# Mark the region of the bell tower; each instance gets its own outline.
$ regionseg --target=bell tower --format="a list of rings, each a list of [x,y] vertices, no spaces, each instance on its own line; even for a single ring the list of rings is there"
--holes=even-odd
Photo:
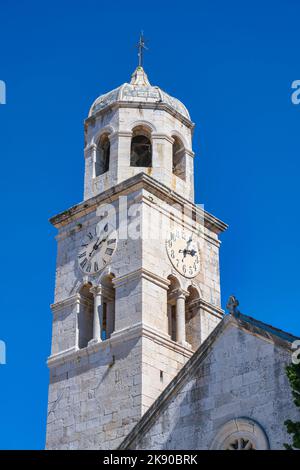
[[[48,360],[50,375],[47,430],[47,449],[115,449],[221,319],[219,268],[219,233],[226,229],[226,225],[194,203],[194,179],[192,141],[193,124],[185,106],[158,87],[151,85],[141,63],[133,73],[130,81],[96,99],[85,122],[85,169],[83,202],[53,217],[50,222],[58,229],[55,298],[52,306],[53,320],[51,354]]]
[[[194,125],[185,106],[178,100],[172,97],[158,87],[150,85],[148,78],[142,67],[138,66],[132,75],[130,83],[125,83],[116,89],[97,98],[91,107],[85,125],[85,185],[84,198],[88,199],[137,174],[143,172],[182,195],[193,203],[194,197],[192,133]],[[109,154],[109,169],[104,165],[108,165],[108,152]]]

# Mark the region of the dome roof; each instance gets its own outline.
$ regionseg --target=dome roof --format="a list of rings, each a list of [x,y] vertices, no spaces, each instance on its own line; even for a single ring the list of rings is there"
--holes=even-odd
[[[142,67],[138,66],[132,76],[130,83],[125,83],[117,88],[105,94],[98,97],[94,102],[89,111],[89,117],[94,115],[99,111],[105,108],[114,102],[131,102],[160,103],[166,105],[190,120],[190,116],[186,107],[176,98],[172,97],[157,86],[151,86],[147,76]]]

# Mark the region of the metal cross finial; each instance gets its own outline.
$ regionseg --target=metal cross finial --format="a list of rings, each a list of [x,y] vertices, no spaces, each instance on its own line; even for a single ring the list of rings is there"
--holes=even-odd
[[[230,314],[235,316],[239,316],[240,313],[237,307],[239,306],[239,302],[234,295],[231,295],[228,300],[226,307]]]
[[[139,65],[141,67],[143,67],[143,59],[144,49],[147,50],[147,48],[145,45],[145,39],[143,33],[143,31],[141,31],[139,41],[137,45],[138,49],[138,53]]]

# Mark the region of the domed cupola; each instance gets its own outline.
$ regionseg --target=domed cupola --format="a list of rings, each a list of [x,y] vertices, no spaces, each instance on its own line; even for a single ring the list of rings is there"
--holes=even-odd
[[[192,135],[194,125],[191,120],[187,109],[179,100],[169,95],[157,86],[152,86],[142,66],[140,64],[133,73],[130,81],[111,91],[98,97],[91,106],[88,117],[85,122],[85,187],[84,198],[88,199],[140,173],[144,173],[191,201],[194,199],[193,166]]]
[[[89,112],[89,116],[92,116],[96,114],[100,111],[116,103],[130,103],[134,102],[151,103],[163,105],[165,107],[172,113],[178,113],[190,120],[190,116],[186,107],[177,99],[164,92],[160,87],[151,85],[148,79],[147,75],[142,67],[138,66],[132,75],[130,83],[125,83],[117,88],[97,98],[91,107]]]

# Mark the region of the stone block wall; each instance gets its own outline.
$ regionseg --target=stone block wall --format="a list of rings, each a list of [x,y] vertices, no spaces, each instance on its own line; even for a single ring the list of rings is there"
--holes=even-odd
[[[228,423],[243,418],[257,424],[266,436],[267,445],[272,449],[283,449],[284,442],[290,442],[283,422],[287,419],[299,420],[299,412],[293,403],[290,386],[285,373],[285,365],[291,362],[291,352],[272,341],[244,331],[235,325],[229,325],[212,345],[209,352],[196,369],[191,370],[187,373],[188,379],[184,379],[182,387],[174,387],[174,392],[171,391],[168,399],[157,403],[156,417],[149,421],[145,428],[130,442],[130,448],[143,449],[212,449],[219,431]]]

